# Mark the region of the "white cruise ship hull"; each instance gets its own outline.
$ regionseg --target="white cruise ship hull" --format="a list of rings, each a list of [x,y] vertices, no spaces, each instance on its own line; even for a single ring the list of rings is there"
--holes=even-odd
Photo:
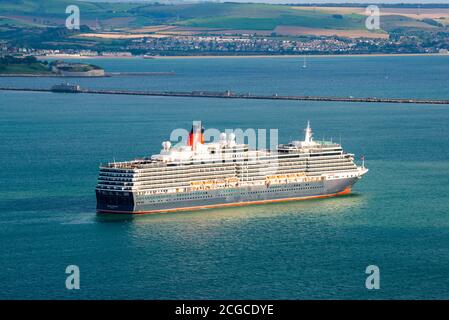
[[[165,212],[188,211],[193,210],[226,207],[249,205],[302,200],[331,197],[350,193],[352,187],[360,177],[355,175],[355,177],[309,182],[253,186],[222,189],[205,190],[182,193],[176,193],[156,195],[138,195],[131,193],[121,193],[105,195],[97,190],[97,212],[102,213],[133,214],[145,214]]]

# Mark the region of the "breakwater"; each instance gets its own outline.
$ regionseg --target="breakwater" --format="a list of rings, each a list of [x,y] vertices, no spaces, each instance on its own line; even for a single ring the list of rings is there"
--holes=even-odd
[[[276,94],[270,95],[266,95],[246,93],[237,93],[229,91],[220,92],[204,91],[193,91],[189,92],[173,91],[145,91],[123,90],[92,89],[80,88],[80,90],[67,92],[68,93],[102,94],[109,95],[129,95],[152,96],[181,97],[210,98],[237,99],[276,100],[307,101],[338,102],[378,103],[414,104],[430,104],[449,105],[449,100],[422,99],[408,98],[399,98],[357,97],[331,97],[313,96],[291,95],[280,95]],[[4,87],[0,87],[0,90],[5,91],[54,92],[54,90],[45,88],[26,88]]]
[[[176,73],[172,71],[168,71],[166,72],[105,72],[102,74],[95,74],[84,72],[80,72],[78,73],[74,72],[52,73],[41,73],[29,74],[25,73],[19,74],[0,74],[0,77],[11,78],[16,78],[14,77],[23,78],[30,78],[28,77],[35,78],[44,77],[49,78],[47,77],[60,78],[102,78],[107,77],[130,76],[167,76],[176,75]]]

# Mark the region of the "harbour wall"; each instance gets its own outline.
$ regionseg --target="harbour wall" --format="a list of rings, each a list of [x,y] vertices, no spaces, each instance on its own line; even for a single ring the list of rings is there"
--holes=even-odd
[[[449,105],[449,100],[422,99],[408,98],[386,98],[368,97],[364,98],[348,97],[331,97],[288,95],[264,95],[244,93],[243,94],[235,93],[229,91],[221,92],[195,91],[190,92],[170,91],[144,91],[122,90],[109,90],[87,89],[83,88],[76,92],[78,93],[115,95],[129,95],[152,96],[179,97],[211,98],[234,99],[276,100],[305,101],[339,102],[375,103],[415,104]],[[14,91],[47,92],[53,92],[52,89],[40,88],[26,88],[0,87],[0,91]]]

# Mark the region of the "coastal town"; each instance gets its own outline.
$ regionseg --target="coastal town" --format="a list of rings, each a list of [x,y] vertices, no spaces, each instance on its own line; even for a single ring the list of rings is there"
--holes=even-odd
[[[286,54],[290,55],[315,54],[352,54],[425,53],[448,53],[448,46],[444,43],[435,42],[427,44],[419,43],[414,39],[398,39],[360,38],[324,37],[304,37],[300,39],[281,39],[274,37],[262,37],[250,35],[238,35],[234,36],[184,36],[161,38],[145,37],[131,40],[113,48],[100,48],[96,50],[80,48],[55,48],[51,46],[47,48],[19,47],[5,41],[0,43],[0,55],[23,55],[46,56],[73,56],[92,57],[96,56],[111,57],[121,57],[144,56],[149,58],[157,56],[170,56],[177,55],[181,56],[198,55],[281,55]]]

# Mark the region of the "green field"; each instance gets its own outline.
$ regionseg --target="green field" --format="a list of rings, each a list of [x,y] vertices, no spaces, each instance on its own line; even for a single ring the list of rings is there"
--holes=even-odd
[[[364,19],[362,16],[354,15],[349,15],[345,16],[337,15],[316,14],[308,12],[295,12],[297,14],[282,14],[272,17],[259,18],[253,17],[226,16],[218,17],[201,18],[191,19],[177,23],[179,25],[194,27],[219,28],[239,30],[243,29],[250,30],[273,30],[278,26],[282,25],[287,26],[294,26],[312,28],[337,29],[347,30],[350,29],[364,29]]]
[[[7,64],[9,65],[0,64],[0,74],[51,74],[51,71],[44,65],[40,63],[34,63],[32,64]]]
[[[32,27],[36,28],[43,27],[45,26],[43,25],[36,23],[26,21],[19,19],[12,18],[8,18],[0,17],[0,26],[8,26],[27,27]]]
[[[278,25],[325,29],[353,30],[365,28],[365,17],[357,14],[345,14],[340,11],[328,12],[321,10],[300,9],[285,5],[263,4],[226,3],[204,3],[169,5],[150,3],[123,3],[93,2],[74,0],[0,0],[0,27],[5,25],[21,27],[63,26],[64,22],[68,15],[64,12],[68,5],[76,5],[80,8],[81,18],[81,24],[90,25],[97,22],[100,28],[107,30],[121,29],[126,28],[131,29],[154,25],[169,25],[189,27],[214,28],[220,28],[234,30],[274,30]],[[434,21],[421,21],[410,18],[395,16],[383,17],[385,23],[385,31],[406,26],[418,28],[424,28]]]
[[[52,0],[36,1],[22,0],[8,1],[2,0],[0,7],[0,16],[19,16],[28,17],[36,21],[43,21],[47,19],[50,25],[54,25],[57,21],[64,21],[67,16],[64,9],[69,5],[74,4],[79,6],[81,15],[81,22],[94,19],[106,25],[114,27],[114,23],[118,25],[121,19],[126,18],[130,19],[129,27],[141,27],[151,25],[163,24],[212,28],[273,30],[277,25],[286,25],[316,28],[356,29],[363,28],[363,17],[356,15],[335,15],[307,10],[298,10],[288,6],[279,5],[224,3],[207,3],[172,5],[109,3],[93,3],[69,0]]]
[[[105,14],[109,15],[114,14],[120,14],[125,13],[133,8],[140,6],[140,5],[121,3],[93,2],[73,0],[42,0],[38,1],[26,0],[0,0],[0,14],[30,14],[42,16],[56,16],[65,15],[65,10],[68,5],[77,5],[82,13],[87,15],[96,14]]]

